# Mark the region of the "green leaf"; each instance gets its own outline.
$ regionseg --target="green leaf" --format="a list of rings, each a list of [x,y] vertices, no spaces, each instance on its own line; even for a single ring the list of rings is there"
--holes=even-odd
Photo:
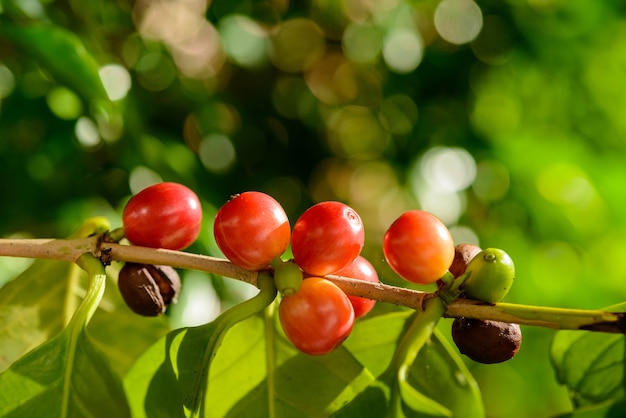
[[[0,416],[7,418],[30,417],[117,417],[122,418],[130,415],[120,380],[85,332],[80,332],[76,341],[72,339],[73,328],[66,328],[54,338],[27,354],[0,375]]]
[[[103,267],[95,257],[88,254],[81,257],[78,261],[89,273],[91,277],[90,285],[84,298],[68,325],[60,334],[24,356],[0,375],[0,416],[7,417],[43,416],[50,417],[125,417],[130,416],[121,382],[88,337],[85,328],[101,301],[106,284],[106,277]]]
[[[392,398],[395,384],[401,397],[401,404],[405,416],[457,416],[480,417],[485,415],[478,385],[458,354],[439,333],[436,329],[430,339],[420,350],[415,361],[410,367],[407,374],[394,371],[383,373],[350,404],[333,416],[340,417],[367,416],[392,416],[397,411]],[[402,312],[379,316],[361,321],[345,344],[354,356],[370,368],[380,372],[384,370],[396,347],[400,337],[411,317],[412,312]]]
[[[103,104],[110,101],[98,73],[99,67],[98,63],[85,47],[80,38],[73,33],[61,27],[46,23],[33,23],[25,25],[19,25],[3,21],[0,27],[0,37],[5,37],[14,43],[31,57],[35,58],[56,80],[72,89],[82,96],[89,103],[96,102]]]
[[[559,382],[567,386],[573,403],[578,407],[603,403],[609,401],[621,400],[626,397],[626,377],[624,369],[626,344],[626,337],[622,334],[615,334],[596,332],[586,332],[578,331],[560,331],[556,333],[551,346],[550,357]],[[604,309],[610,312],[626,312],[626,303],[621,303]]]
[[[69,322],[70,316],[78,305],[78,297],[74,292],[74,288],[70,285],[77,283],[81,272],[79,268],[71,263],[46,260],[37,260],[25,271],[0,289],[0,371],[4,370],[12,363],[25,353],[59,332]]]
[[[425,397],[434,401],[446,409],[438,409],[438,416],[471,417],[480,417],[485,415],[483,404],[478,385],[457,352],[435,328],[432,339],[422,347],[415,362],[411,366],[407,378],[407,382]]]
[[[559,331],[555,336],[551,348],[551,359],[557,375],[557,379],[569,389],[572,400],[576,406],[580,406],[601,403],[605,401],[621,399],[626,396],[626,384],[624,370],[626,344],[624,335],[618,334],[608,334],[596,332],[570,331]]]
[[[616,402],[612,401],[597,405],[581,408],[569,413],[563,414],[554,418],[623,418],[626,407],[626,400],[623,399]]]
[[[130,398],[134,417],[176,417],[189,416],[189,412],[184,408],[198,389],[207,390],[203,410],[206,417],[320,417],[327,416],[347,403],[373,380],[373,376],[345,349],[341,348],[326,356],[310,356],[297,352],[289,342],[276,330],[274,321],[257,316],[253,316],[229,329],[211,365],[208,389],[186,383],[187,379],[203,372],[200,358],[206,350],[207,341],[215,330],[215,324],[173,332],[150,349],[135,365],[124,381]]]
[[[202,412],[207,404],[207,392],[209,388],[211,367],[225,336],[234,325],[263,310],[273,302],[277,294],[273,278],[269,272],[258,274],[257,282],[260,292],[253,298],[231,308],[223,313],[211,323],[202,326],[177,330],[167,335],[153,346],[137,363],[127,376],[126,387],[130,394],[132,407],[136,415],[143,416],[143,399],[146,399],[146,413],[150,416],[158,416],[165,413],[171,416],[180,416],[184,413],[195,415]],[[164,399],[169,400],[165,405],[161,405]],[[146,375],[145,370],[151,370],[150,374]]]
[[[138,357],[147,349],[170,331],[169,320],[166,316],[150,317],[144,317],[136,314],[128,307],[122,298],[117,286],[117,270],[111,266],[107,268],[108,278],[104,296],[90,323],[90,336],[99,349],[103,351],[113,366],[118,375],[122,376],[126,374]]]
[[[87,277],[77,266],[70,263],[51,260],[37,260],[25,271],[0,289],[0,371],[5,370],[22,355],[57,334],[66,326],[85,292],[87,284]],[[122,376],[142,352],[169,331],[167,317],[145,318],[135,314],[126,306],[120,295],[114,278],[117,272],[109,267],[110,274],[102,302],[92,320],[91,337],[95,344],[106,353],[118,373]]]

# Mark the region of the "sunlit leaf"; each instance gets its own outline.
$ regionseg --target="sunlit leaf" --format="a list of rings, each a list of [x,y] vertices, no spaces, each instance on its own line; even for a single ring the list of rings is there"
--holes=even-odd
[[[0,289],[0,371],[5,369],[14,361],[26,352],[40,344],[50,337],[58,333],[67,323],[78,303],[78,298],[71,290],[70,283],[76,283],[81,269],[67,262],[37,260],[28,269]]]
[[[21,358],[8,369],[0,375],[0,417],[66,417],[70,416],[83,417],[117,417],[122,418],[130,415],[120,380],[85,332],[81,332],[76,340],[72,339],[73,328],[66,328],[54,338]]]
[[[60,332],[69,321],[84,294],[87,283],[86,276],[77,266],[66,262],[46,260],[37,260],[25,271],[0,289],[0,371],[4,370],[13,362],[28,351]],[[123,374],[145,349],[168,331],[168,323],[166,317],[152,318],[144,318],[133,313],[120,297],[117,285],[113,278],[109,277],[103,300],[93,318],[91,336],[95,344],[106,353],[118,373]]]
[[[97,308],[103,295],[107,280],[102,267],[97,259],[89,256],[91,265],[97,266],[102,272],[93,275],[86,295],[67,326],[56,336],[22,357],[0,375],[0,415],[4,417],[67,417],[71,416],[90,417],[112,416],[119,417],[129,417],[129,410],[121,382],[102,355],[91,342],[86,331],[86,325]]]
[[[193,377],[203,372],[201,360],[206,351],[207,343],[215,329],[213,323],[202,327],[175,331],[151,348],[137,363],[125,379],[125,385],[129,393],[134,416],[185,416],[186,412],[183,406],[188,405],[198,390],[207,390],[203,409],[207,417],[262,417],[266,416],[287,417],[318,417],[327,416],[348,402],[372,381],[373,376],[365,369],[345,350],[341,348],[326,356],[310,356],[297,352],[283,336],[275,332],[273,322],[270,330],[266,331],[266,323],[262,317],[254,316],[230,328],[211,366],[208,388],[189,384]],[[267,331],[272,337],[267,339]]]

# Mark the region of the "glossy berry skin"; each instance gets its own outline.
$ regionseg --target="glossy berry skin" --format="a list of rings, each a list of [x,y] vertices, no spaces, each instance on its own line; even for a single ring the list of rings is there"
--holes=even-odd
[[[322,355],[330,352],[339,345],[349,336],[354,324],[354,312],[351,304],[345,293],[333,283],[328,280],[317,277],[311,277],[304,280],[296,292],[283,298],[280,303],[279,310],[279,319],[284,332],[287,337],[297,349],[307,354],[314,355]]]
[[[214,235],[217,245],[223,253],[232,263],[249,270],[258,270],[267,266],[275,257],[279,257],[289,245],[291,232],[288,218],[282,206],[272,197],[262,192],[249,191],[234,196],[218,210],[214,223]]]
[[[453,260],[455,252],[453,239],[447,227],[435,216],[431,213],[419,210],[413,210],[404,213],[394,221],[385,233],[383,241],[383,250],[387,262],[396,273],[408,281],[420,284],[427,284],[435,282],[446,273]]]
[[[303,271],[311,275],[320,276],[335,273],[352,262],[360,253],[364,243],[364,228],[360,216],[349,206],[339,202],[327,201],[316,204],[305,211],[294,224],[292,235],[292,251],[295,261]]]
[[[468,298],[490,303],[494,303],[503,299],[509,291],[513,283],[515,275],[514,263],[509,255],[501,249],[492,248],[488,248],[475,255],[467,266],[465,271],[469,276],[464,283],[463,287],[465,294]]]
[[[358,256],[352,263],[334,274],[340,276],[364,280],[367,281],[377,283],[380,281],[376,271],[370,262],[362,256]],[[369,313],[377,301],[365,298],[351,295],[347,295],[354,309],[355,319],[360,318]]]
[[[202,218],[202,209],[197,195],[187,187],[177,183],[169,182],[163,182],[145,188],[131,198],[124,209],[122,217],[123,225],[126,238],[134,245],[175,250],[181,250],[192,244],[196,239],[200,231]]]

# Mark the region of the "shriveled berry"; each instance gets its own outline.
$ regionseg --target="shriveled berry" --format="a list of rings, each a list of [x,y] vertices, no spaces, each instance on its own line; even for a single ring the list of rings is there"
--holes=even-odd
[[[450,273],[456,278],[462,275],[466,270],[467,266],[470,262],[481,250],[481,248],[474,244],[468,243],[462,243],[455,245],[455,249],[454,258],[450,267],[449,268]]]
[[[459,317],[454,319],[452,327],[452,337],[460,352],[466,355],[474,361],[485,364],[492,364],[506,361],[514,357],[518,352],[520,348],[522,340],[522,333],[519,325],[489,320],[485,320]]]
[[[145,316],[156,316],[164,313],[167,308],[170,304],[175,302],[180,290],[180,278],[176,270],[169,266],[154,265],[134,263],[126,263],[120,271],[118,278],[118,287],[123,298],[127,305],[136,313]]]

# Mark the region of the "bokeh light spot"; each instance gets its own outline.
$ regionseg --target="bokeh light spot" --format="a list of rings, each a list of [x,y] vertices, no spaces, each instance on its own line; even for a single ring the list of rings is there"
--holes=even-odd
[[[271,37],[271,58],[276,67],[286,72],[295,73],[303,71],[311,67],[324,55],[326,44],[323,33],[317,24],[310,19],[300,18],[296,18],[286,21],[277,27]]]
[[[196,326],[208,323],[214,319],[220,314],[221,308],[221,302],[207,275],[201,272],[189,271],[184,274],[184,284],[181,288],[177,303],[170,306],[170,314],[173,328]]]
[[[428,182],[431,188],[445,192],[455,192],[463,190],[470,186],[474,180],[476,175],[476,164],[472,156],[466,150],[459,148],[434,147],[427,151],[421,159],[420,166],[423,178]]]
[[[342,44],[345,55],[352,61],[356,63],[363,64],[373,63],[382,51],[382,35],[379,29],[375,26],[369,23],[352,23],[345,29],[342,40]]]
[[[385,36],[383,48],[383,56],[386,63],[390,70],[399,73],[408,73],[416,69],[422,60],[423,52],[423,42],[420,35],[416,31],[403,27],[393,30]]]
[[[350,180],[350,201],[373,206],[388,192],[398,187],[396,174],[393,170],[386,162],[377,160],[364,163],[359,165],[352,174]]]
[[[268,39],[266,31],[257,23],[253,20],[246,16],[240,15],[230,15],[220,20],[218,28],[223,46],[226,54],[231,61],[243,67],[257,67],[265,63],[268,58]]]
[[[477,4],[472,0],[443,0],[437,6],[434,17],[435,27],[442,38],[451,43],[459,45],[470,42],[476,38],[482,28],[483,22],[482,12]]]
[[[1,64],[0,65],[0,99],[4,98],[9,96],[13,90],[15,86],[15,78],[11,70],[7,67]]]
[[[101,79],[110,100],[115,101],[125,98],[132,84],[130,75],[126,69],[120,65],[116,64],[110,64],[104,66],[99,69],[99,75]]]
[[[101,138],[98,131],[98,127],[96,125],[93,120],[85,116],[78,118],[75,127],[75,134],[77,139],[81,146],[88,149],[92,149],[96,147],[101,144]]]
[[[136,166],[131,172],[129,176],[129,187],[132,195],[136,194],[140,191],[149,186],[163,181],[161,177],[157,173],[150,169],[144,166]]]
[[[70,120],[78,118],[82,114],[83,110],[82,102],[76,94],[70,90],[64,87],[56,87],[50,91],[46,97],[47,103],[50,109],[59,119]]]
[[[306,75],[306,81],[312,93],[321,101],[327,104],[333,105],[352,100],[356,97],[358,90],[354,70],[350,62],[345,59],[341,54],[335,53],[327,55],[312,68]]]
[[[199,156],[202,163],[209,171],[216,173],[222,173],[227,171],[234,165],[236,158],[236,154],[234,146],[231,141],[227,136],[219,134],[212,134],[202,139],[199,149]]]

